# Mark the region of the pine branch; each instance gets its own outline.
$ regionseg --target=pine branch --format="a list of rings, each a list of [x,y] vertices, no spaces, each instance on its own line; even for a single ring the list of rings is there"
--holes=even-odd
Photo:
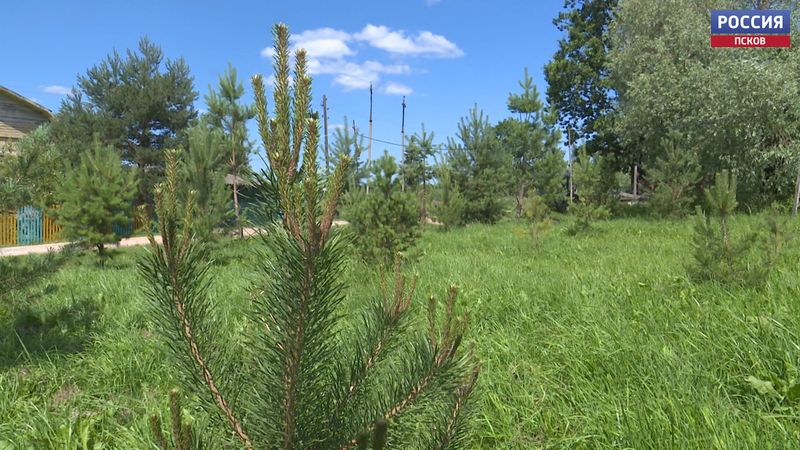
[[[184,342],[194,366],[195,373],[202,380],[213,400],[225,417],[232,430],[248,450],[253,447],[249,437],[222,392],[214,375],[200,349],[189,310],[193,307],[187,303],[195,303],[194,294],[202,291],[207,265],[198,267],[195,263],[199,254],[196,247],[192,242],[191,230],[192,216],[192,194],[184,207],[182,222],[179,227],[177,193],[177,153],[173,151],[167,154],[166,184],[156,189],[156,205],[162,241],[160,246],[150,232],[147,236],[151,244],[150,264],[141,266],[142,275],[151,280],[148,294],[156,303],[168,310],[167,314],[173,316],[180,331],[179,338]],[[191,280],[194,285],[187,285],[186,280]]]

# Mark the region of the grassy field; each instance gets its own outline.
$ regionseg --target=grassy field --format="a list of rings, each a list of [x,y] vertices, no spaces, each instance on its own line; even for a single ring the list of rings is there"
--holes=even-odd
[[[418,309],[430,293],[442,296],[450,283],[460,286],[463,304],[471,314],[471,331],[483,368],[476,394],[478,414],[472,437],[473,448],[797,448],[800,437],[800,409],[785,391],[797,381],[800,364],[800,283],[797,252],[790,251],[784,264],[772,274],[766,286],[758,289],[691,282],[684,267],[691,261],[691,222],[620,219],[601,223],[589,234],[569,237],[560,223],[534,249],[523,227],[510,222],[492,226],[471,226],[450,232],[428,231],[420,242],[412,268],[420,274]],[[81,440],[90,436],[106,448],[155,448],[148,437],[147,417],[154,412],[166,413],[166,391],[177,384],[175,372],[166,364],[164,347],[154,336],[148,310],[139,288],[134,264],[144,248],[122,250],[102,271],[91,256],[77,257],[26,289],[5,295],[0,306],[0,448],[81,448]],[[216,254],[214,295],[230,320],[222,325],[236,330],[238,311],[254,278],[247,261],[254,257],[245,244],[231,242]],[[377,274],[355,262],[348,267],[353,308],[377,290]],[[189,400],[185,406],[201,428],[205,419]],[[737,217],[735,226],[753,225],[755,218]]]

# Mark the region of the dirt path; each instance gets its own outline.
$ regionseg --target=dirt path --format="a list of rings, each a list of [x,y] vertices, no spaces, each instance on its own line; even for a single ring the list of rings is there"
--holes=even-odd
[[[31,254],[39,254],[46,253],[50,251],[58,251],[69,244],[69,242],[60,242],[56,243],[52,243],[36,245],[9,247],[4,247],[0,248],[0,257],[13,256],[19,256]],[[147,237],[141,236],[122,239],[117,247],[129,247],[149,244]],[[160,242],[160,237],[157,235],[156,240]],[[115,245],[109,245],[109,248],[115,248]]]
[[[46,253],[50,251],[58,251],[69,244],[69,242],[59,242],[57,243],[52,243],[36,245],[8,247],[0,247],[0,257],[15,256],[19,256],[31,254],[39,254]],[[117,247],[129,247],[149,244],[147,237],[141,236],[122,239]],[[244,228],[244,236],[252,236],[257,234],[259,230],[252,228]],[[342,220],[336,220],[333,224],[337,226],[346,225],[349,223]],[[156,240],[160,243],[160,237],[156,235]],[[110,245],[109,248],[115,248],[115,245]]]

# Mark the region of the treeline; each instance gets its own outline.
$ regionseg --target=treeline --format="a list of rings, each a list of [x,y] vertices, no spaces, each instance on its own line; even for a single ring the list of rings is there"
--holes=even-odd
[[[645,194],[655,213],[666,215],[683,215],[701,201],[703,187],[712,186],[715,174],[727,170],[738,178],[739,207],[758,211],[776,202],[787,207],[791,205],[800,177],[800,100],[800,53],[795,46],[788,49],[721,49],[709,47],[711,9],[793,9],[792,36],[797,39],[798,2],[777,0],[755,2],[740,0],[568,0],[555,23],[565,34],[552,61],[545,68],[548,102],[558,110],[560,126],[571,132],[591,156],[603,156],[614,170],[625,172],[633,182],[633,174],[638,171],[640,192]]]
[[[154,189],[165,178],[165,155],[167,149],[180,149],[179,179],[182,196],[192,195],[201,218],[195,225],[195,232],[210,240],[219,228],[240,228],[239,186],[250,174],[249,157],[256,147],[248,138],[246,123],[254,117],[254,107],[243,100],[244,86],[231,66],[219,77],[218,85],[204,96],[207,112],[200,114],[193,106],[198,97],[190,71],[183,59],[165,59],[160,48],[144,37],[136,50],[128,50],[124,55],[114,52],[78,77],[76,84],[62,102],[54,121],[36,130],[15,144],[11,150],[0,156],[0,210],[14,210],[29,203],[47,209],[62,225],[65,239],[80,241],[95,247],[103,254],[104,246],[119,239],[113,230],[115,225],[125,226],[131,223],[136,206],[152,206]]]

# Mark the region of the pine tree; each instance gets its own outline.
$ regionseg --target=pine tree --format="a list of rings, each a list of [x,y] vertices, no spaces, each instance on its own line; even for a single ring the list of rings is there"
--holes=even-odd
[[[52,125],[53,137],[64,157],[72,164],[77,164],[84,150],[97,138],[105,145],[111,146],[119,153],[122,160],[138,169],[138,184],[137,203],[149,202],[153,187],[163,177],[164,150],[185,144],[183,132],[195,121],[197,114],[193,104],[198,95],[194,90],[192,77],[188,66],[182,58],[165,61],[161,48],[145,37],[140,40],[137,50],[128,50],[123,56],[116,51],[78,77],[77,85],[62,102],[57,118]]]
[[[576,232],[588,230],[593,222],[608,218],[611,213],[608,206],[610,202],[610,187],[612,183],[609,179],[610,172],[604,165],[604,159],[599,156],[592,157],[587,154],[585,147],[579,151],[578,157],[573,164],[573,175],[577,190],[579,201],[570,205],[569,211],[577,218],[570,231],[574,233]]]
[[[241,99],[244,94],[244,85],[238,80],[236,69],[230,63],[225,73],[219,77],[219,85],[218,92],[211,89],[205,98],[208,108],[208,112],[204,117],[210,126],[221,131],[224,135],[228,166],[228,173],[232,175],[232,195],[236,222],[241,238],[242,232],[240,216],[239,191],[239,181],[249,175],[249,156],[253,149],[253,145],[247,138],[247,122],[255,116],[255,110],[253,106],[242,103]]]
[[[427,218],[427,204],[428,186],[434,175],[433,168],[428,164],[429,159],[434,156],[436,149],[433,144],[434,132],[428,133],[425,129],[424,123],[422,127],[421,133],[412,135],[410,139],[404,155],[403,163],[401,169],[401,176],[407,188],[417,190],[420,206],[420,217]]]
[[[681,137],[678,133],[672,132],[662,142],[663,156],[658,159],[650,171],[648,179],[653,187],[646,204],[662,217],[681,217],[686,213],[693,200],[691,190],[700,180],[700,167],[696,160],[696,153],[680,148]]]
[[[488,117],[475,105],[470,111],[469,116],[461,119],[458,127],[457,140],[448,138],[448,163],[452,170],[452,176],[465,200],[464,220],[493,223],[500,219],[504,210],[502,195],[507,191],[508,181],[508,170],[510,166],[510,155],[500,147],[494,129],[489,123]]]
[[[729,220],[738,205],[736,197],[736,177],[726,170],[716,174],[714,186],[705,190],[706,212],[698,207],[696,217],[693,240],[695,251],[695,265],[689,268],[691,274],[697,279],[742,284],[759,284],[765,281],[771,267],[772,252],[768,251],[764,260],[760,259],[756,253],[759,233],[751,232],[735,238],[731,233]]]
[[[20,207],[33,204],[42,208],[52,206],[55,202],[55,195],[58,189],[58,178],[64,166],[58,150],[51,136],[50,125],[42,125],[31,132],[14,144],[11,152],[0,151],[0,211],[16,210]]]
[[[225,221],[230,219],[231,203],[230,194],[225,183],[225,177],[229,167],[226,156],[226,145],[228,141],[220,131],[201,125],[191,128],[188,132],[188,149],[183,153],[180,168],[181,185],[186,193],[194,190],[194,195],[197,218],[194,222],[194,231],[202,241],[209,241],[213,239],[215,228],[222,226]]]
[[[436,167],[437,187],[439,200],[434,206],[434,215],[438,221],[442,224],[445,230],[448,230],[463,224],[465,201],[454,181],[452,176],[451,169],[446,162],[439,162]]]
[[[368,261],[381,263],[386,266],[391,264],[397,253],[402,252],[413,246],[420,233],[420,225],[418,205],[413,193],[408,190],[403,192],[401,188],[398,168],[393,157],[384,152],[384,156],[374,161],[371,167],[370,194],[368,195],[360,191],[352,191],[348,193],[350,204],[343,213],[344,218],[350,222],[353,232],[357,238],[355,244],[363,258]]]
[[[429,300],[429,332],[418,330],[410,312],[415,283],[405,279],[397,263],[393,290],[384,283],[383,295],[370,302],[350,325],[341,321],[354,313],[341,310],[346,287],[342,280],[346,240],[332,224],[350,161],[344,157],[323,185],[317,165],[318,126],[309,113],[311,81],[306,71],[306,52],[298,49],[290,86],[289,32],[285,25],[275,26],[274,118],[268,118],[263,80],[259,75],[253,78],[259,130],[267,155],[280,216],[261,237],[259,279],[243,320],[243,336],[227,339],[230,330],[220,330],[212,298],[207,293],[212,281],[208,256],[190,232],[193,212],[191,195],[185,206],[178,203],[175,155],[168,162],[167,182],[156,190],[156,206],[163,246],[151,238],[151,252],[140,264],[146,293],[186,384],[221,426],[227,427],[244,448],[319,449],[365,448],[371,433],[376,447],[399,448],[463,448],[471,395],[479,369],[471,352],[463,349],[466,318],[457,313],[455,288],[449,289],[441,328],[435,299]]]
[[[368,176],[368,169],[361,164],[360,159],[361,155],[365,148],[364,139],[357,131],[353,123],[353,128],[348,128],[348,119],[345,115],[343,126],[335,129],[334,133],[331,158],[332,167],[336,167],[345,159],[349,161],[344,180],[344,192],[348,192],[359,187]]]
[[[526,67],[523,78],[519,83],[522,93],[510,93],[507,102],[508,110],[517,116],[501,121],[496,128],[498,137],[502,145],[512,154],[512,169],[511,174],[516,205],[515,215],[518,220],[522,217],[524,202],[529,189],[533,187],[554,207],[563,202],[565,197],[564,176],[566,168],[562,152],[559,147],[562,135],[556,126],[557,116],[554,111],[547,111],[540,99],[538,91]]]
[[[119,242],[120,238],[114,231],[115,226],[123,227],[129,225],[132,218],[132,203],[136,190],[135,172],[123,167],[119,157],[114,149],[96,142],[91,150],[82,154],[80,164],[67,172],[63,178],[57,197],[59,206],[52,210],[58,222],[63,228],[62,232],[68,239],[96,247],[102,260],[105,256],[105,244]]]

